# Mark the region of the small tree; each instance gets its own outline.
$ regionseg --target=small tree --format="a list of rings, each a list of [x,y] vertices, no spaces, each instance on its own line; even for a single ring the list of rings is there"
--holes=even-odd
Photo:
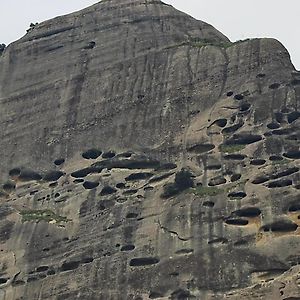
[[[37,21],[34,25],[34,23],[30,23],[29,29],[25,30],[27,31],[27,33],[32,31],[35,27],[36,26],[38,25]]]
[[[192,176],[191,172],[185,169],[182,169],[182,170],[177,173],[176,172],[175,179],[175,183],[177,187],[179,190],[183,190],[188,188],[193,187],[193,183]]]
[[[173,183],[166,184],[164,187],[164,191],[162,195],[160,196],[163,198],[168,198],[177,194],[181,192],[182,191],[194,186],[194,183],[192,177],[193,176],[191,172],[185,169],[183,169],[175,174],[175,182]]]
[[[6,46],[5,44],[0,44],[0,56],[4,50],[5,50]]]

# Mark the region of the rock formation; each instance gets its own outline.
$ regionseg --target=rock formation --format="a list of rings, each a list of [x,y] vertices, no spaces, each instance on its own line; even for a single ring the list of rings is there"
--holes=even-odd
[[[135,300],[152,299],[263,299],[285,300],[300,299],[300,195],[300,151],[299,147],[300,129],[300,73],[295,70],[286,49],[275,39],[255,39],[232,42],[210,25],[189,16],[158,0],[104,0],[84,10],[34,25],[24,37],[3,49],[0,59],[0,129],[1,141],[0,180],[0,300],[75,299]]]

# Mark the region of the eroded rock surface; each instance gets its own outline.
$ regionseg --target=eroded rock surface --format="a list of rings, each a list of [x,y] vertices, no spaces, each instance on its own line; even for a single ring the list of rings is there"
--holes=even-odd
[[[232,43],[212,26],[192,18],[159,1],[133,0],[105,0],[82,11],[37,24],[21,39],[5,48],[0,58],[1,147],[0,234],[0,299],[109,299],[113,300],[140,299],[299,299],[300,291],[300,193],[299,105],[300,93],[300,76],[291,63],[288,52],[278,41],[271,39],[255,39]]]

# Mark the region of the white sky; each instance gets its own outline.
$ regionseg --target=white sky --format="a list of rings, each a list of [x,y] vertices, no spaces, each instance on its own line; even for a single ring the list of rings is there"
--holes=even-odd
[[[300,27],[299,23],[300,5],[300,0],[201,0],[163,0],[178,9],[187,13],[196,18],[211,24],[219,30],[233,41],[250,37],[273,37],[278,39],[286,46],[290,53],[294,64],[296,68],[300,69]],[[28,0],[24,1],[18,0],[0,0],[0,18],[1,22],[0,31],[0,43],[8,44],[24,35],[31,22],[40,22],[50,18],[84,8],[99,1],[93,0]]]

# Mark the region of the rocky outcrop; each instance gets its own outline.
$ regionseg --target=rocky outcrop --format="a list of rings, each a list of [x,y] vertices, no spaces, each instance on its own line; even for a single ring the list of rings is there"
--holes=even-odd
[[[299,295],[299,241],[300,210],[299,193],[300,181],[299,120],[300,74],[294,69],[287,51],[278,41],[271,39],[252,39],[233,43],[210,25],[192,18],[159,1],[133,0],[105,0],[82,11],[37,24],[21,39],[5,48],[0,58],[1,147],[0,236],[0,298],[5,299],[276,299],[297,299]]]

